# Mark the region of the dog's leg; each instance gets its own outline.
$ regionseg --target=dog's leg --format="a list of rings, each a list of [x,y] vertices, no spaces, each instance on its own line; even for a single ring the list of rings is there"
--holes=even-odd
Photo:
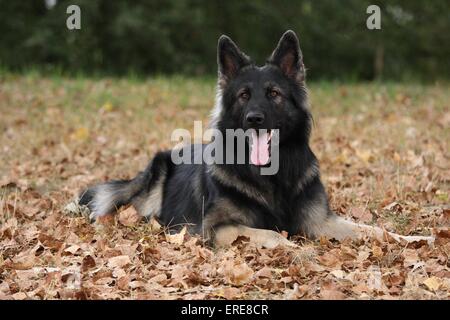
[[[238,236],[244,236],[250,238],[250,242],[254,244],[259,247],[273,248],[279,245],[291,247],[298,247],[297,245],[283,237],[281,234],[271,230],[251,228],[243,225],[228,225],[220,227],[218,230],[215,230],[215,238],[214,242],[216,246],[227,246],[231,245],[233,241],[237,239]]]
[[[389,232],[386,231],[378,227],[356,223],[338,216],[333,215],[326,220],[318,229],[316,232],[316,237],[325,236],[330,238],[334,238],[338,240],[342,240],[347,237],[354,239],[360,238],[366,235],[372,236],[382,241],[385,240],[385,232],[398,241],[403,240],[409,242],[414,242],[424,240],[430,244],[434,242],[434,237],[430,236],[405,236]]]

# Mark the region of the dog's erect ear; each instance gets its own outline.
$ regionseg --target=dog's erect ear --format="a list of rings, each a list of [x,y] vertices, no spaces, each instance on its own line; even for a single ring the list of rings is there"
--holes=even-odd
[[[303,63],[303,59],[299,44],[299,41],[296,35],[292,30],[289,30],[284,33],[279,42],[276,48],[269,59],[268,62],[275,65],[279,67],[286,76],[300,83],[304,80],[305,76],[305,71]]]
[[[251,64],[249,57],[245,55],[229,37],[223,35],[219,38],[218,45],[218,56],[219,78],[220,82],[224,85],[231,79],[236,76],[240,69],[245,66]]]

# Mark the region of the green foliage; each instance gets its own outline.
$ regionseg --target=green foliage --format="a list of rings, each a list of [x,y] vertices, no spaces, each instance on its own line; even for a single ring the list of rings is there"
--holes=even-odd
[[[366,9],[373,1],[350,0],[342,1],[329,0],[229,1],[170,0],[135,1],[117,0],[58,0],[55,7],[48,9],[44,0],[22,1],[0,0],[0,27],[2,34],[0,45],[0,65],[2,69],[21,70],[36,66],[41,70],[48,70],[52,72],[124,75],[131,74],[141,76],[164,73],[203,74],[213,75],[216,71],[216,41],[221,34],[228,34],[258,63],[263,63],[273,49],[281,34],[287,29],[294,29],[299,35],[309,78],[323,79],[370,80],[377,78],[400,80],[415,78],[429,81],[447,77],[450,73],[449,59],[450,53],[450,21],[448,0],[434,0],[432,5],[420,0],[399,1],[376,1],[381,8],[381,30],[367,30],[366,25]],[[71,31],[66,28],[66,7],[75,3],[81,7],[81,30]]]

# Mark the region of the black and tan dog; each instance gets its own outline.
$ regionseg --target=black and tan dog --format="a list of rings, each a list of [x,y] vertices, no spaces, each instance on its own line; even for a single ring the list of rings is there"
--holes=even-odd
[[[144,171],[131,180],[112,181],[94,186],[82,193],[78,204],[89,206],[92,219],[115,212],[122,205],[132,204],[142,216],[155,218],[167,226],[188,224],[190,232],[202,234],[209,240],[219,245],[230,243],[240,235],[250,237],[251,241],[261,246],[272,247],[282,244],[294,245],[276,231],[286,230],[290,235],[300,234],[312,239],[322,236],[339,239],[347,237],[356,238],[368,232],[377,237],[381,237],[385,234],[381,228],[354,223],[337,216],[330,210],[326,193],[320,179],[318,161],[308,145],[312,119],[308,106],[304,64],[297,37],[293,31],[287,31],[264,66],[258,67],[226,36],[220,37],[218,45],[218,58],[219,72],[216,105],[212,114],[212,126],[225,134],[226,129],[265,130],[278,132],[279,161],[277,174],[263,176],[260,171],[270,163],[270,135],[256,135],[246,140],[247,146],[251,151],[247,160],[241,164],[207,163],[203,161],[199,164],[177,163],[172,162],[171,151],[158,152]],[[432,237],[390,235],[397,239],[434,241]],[[203,149],[208,145],[190,145],[180,151]],[[229,148],[223,140],[224,154],[237,151]]]

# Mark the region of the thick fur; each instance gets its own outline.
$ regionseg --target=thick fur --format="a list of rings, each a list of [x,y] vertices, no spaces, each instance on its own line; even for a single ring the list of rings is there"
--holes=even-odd
[[[211,125],[224,133],[226,129],[280,129],[279,170],[275,175],[261,175],[260,168],[249,163],[241,164],[173,164],[169,151],[159,152],[144,171],[131,180],[107,182],[90,188],[82,194],[79,203],[90,207],[92,219],[115,212],[116,208],[128,204],[133,204],[141,215],[158,219],[164,226],[176,228],[188,224],[190,232],[202,234],[208,240],[216,240],[216,244],[228,243],[240,235],[252,236],[262,246],[271,247],[289,242],[275,232],[285,230],[291,235],[300,234],[313,239],[323,235],[340,239],[347,237],[357,237],[370,230],[377,236],[384,235],[381,229],[356,224],[339,218],[330,210],[325,189],[321,182],[318,161],[309,146],[309,140],[312,118],[308,107],[304,65],[297,37],[291,30],[284,34],[272,55],[263,67],[257,67],[228,37],[222,36],[219,41],[218,50],[219,77],[216,104],[212,114]],[[258,112],[264,115],[264,123],[254,126],[245,121],[249,112]],[[190,147],[192,158],[199,155],[206,145],[189,145],[180,152],[186,152]],[[243,89],[248,91],[246,95],[238,95]],[[225,153],[235,151],[226,149]]]

